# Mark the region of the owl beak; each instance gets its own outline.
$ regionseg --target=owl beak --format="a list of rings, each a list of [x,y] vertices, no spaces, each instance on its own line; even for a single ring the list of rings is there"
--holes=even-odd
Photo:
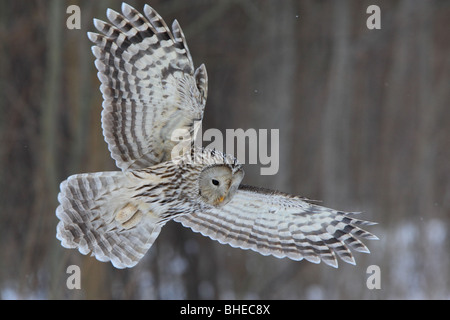
[[[225,198],[224,196],[223,196],[219,198],[219,203],[222,203]]]

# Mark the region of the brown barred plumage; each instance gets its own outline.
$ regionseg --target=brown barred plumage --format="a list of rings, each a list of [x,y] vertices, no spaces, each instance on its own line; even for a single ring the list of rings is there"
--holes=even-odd
[[[89,32],[88,36],[94,44],[92,51],[96,59],[95,64],[99,72],[98,76],[102,84],[100,88],[104,98],[102,117],[103,132],[111,154],[118,167],[124,170],[142,168],[170,160],[171,151],[177,142],[172,140],[172,133],[177,129],[183,129],[192,134],[194,121],[202,121],[207,92],[207,73],[203,64],[196,71],[183,34],[178,22],[174,21],[171,31],[163,20],[153,9],[146,5],[144,9],[145,17],[129,5],[123,3],[122,8],[123,15],[111,9],[107,10],[107,16],[112,24],[94,19],[94,24],[101,34]]]
[[[89,39],[95,44],[92,48],[104,98],[102,116],[103,133],[113,159],[122,171],[92,173],[73,175],[61,183],[56,214],[60,221],[57,227],[57,237],[65,248],[77,248],[83,254],[92,253],[99,261],[111,261],[116,268],[132,267],[137,264],[156,239],[165,223],[174,220],[193,230],[220,242],[280,258],[286,257],[296,260],[305,259],[315,263],[322,262],[337,268],[337,257],[351,264],[356,263],[351,251],[370,252],[360,239],[377,239],[361,227],[374,224],[355,218],[354,214],[342,212],[312,204],[303,198],[260,188],[241,185],[244,174],[241,166],[234,157],[215,150],[196,148],[172,159],[172,151],[178,142],[172,139],[177,129],[194,136],[194,122],[202,120],[207,94],[207,74],[204,65],[195,70],[184,35],[177,21],[169,28],[161,17],[148,4],[144,8],[144,16],[124,2],[121,14],[109,8],[107,12],[109,23],[94,19],[94,24],[100,33],[88,33]]]

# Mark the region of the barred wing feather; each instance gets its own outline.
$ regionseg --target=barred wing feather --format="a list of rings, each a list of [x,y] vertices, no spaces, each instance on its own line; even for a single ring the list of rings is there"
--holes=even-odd
[[[95,64],[98,70],[98,76],[102,84],[100,88],[103,95],[102,127],[104,136],[112,156],[119,168],[125,170],[145,168],[171,159],[171,151],[177,142],[172,140],[174,131],[181,128],[192,135],[194,131],[194,122],[202,120],[207,94],[207,77],[206,68],[202,65],[194,71],[193,62],[182,31],[177,21],[173,22],[171,30],[162,19],[148,4],[144,8],[145,17],[132,7],[122,3],[122,14],[108,8],[107,16],[111,24],[94,18],[94,24],[101,34],[88,32],[89,39],[95,44],[91,49],[96,59]]]
[[[241,186],[231,201],[222,208],[213,208],[204,212],[196,212],[175,218],[176,221],[193,230],[220,242],[244,249],[251,249],[263,255],[272,255],[278,258],[287,257],[294,260],[300,260],[305,259],[314,263],[323,262],[334,267],[338,267],[337,256],[347,263],[356,264],[351,250],[369,253],[368,249],[360,239],[366,239],[375,240],[376,236],[362,229],[362,226],[376,224],[355,218],[353,213],[346,213],[309,203],[302,198],[255,187]]]

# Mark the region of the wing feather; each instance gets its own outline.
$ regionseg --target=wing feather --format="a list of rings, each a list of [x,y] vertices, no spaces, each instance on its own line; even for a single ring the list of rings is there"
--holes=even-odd
[[[287,257],[294,260],[300,260],[305,259],[314,263],[323,262],[334,267],[338,266],[337,256],[349,264],[356,264],[351,250],[362,252],[369,252],[368,248],[364,245],[360,239],[378,239],[373,234],[360,228],[360,226],[375,224],[370,222],[353,218],[351,213],[346,213],[316,205],[308,202],[303,198],[253,187],[241,186],[229,203],[223,207],[219,208],[212,207],[208,210],[178,217],[175,220],[197,232],[225,244],[244,249],[250,249],[265,255],[272,255],[279,258]]]
[[[103,95],[102,127],[104,136],[116,165],[122,170],[139,169],[170,160],[172,148],[179,142],[172,140],[172,134],[178,129],[182,129],[193,137],[194,131],[194,122],[202,120],[207,93],[207,79],[206,68],[202,64],[196,71],[183,33],[177,21],[173,22],[171,30],[160,16],[148,4],[144,8],[144,16],[132,7],[124,3],[122,7],[122,14],[110,9],[106,12],[110,23],[94,19],[94,24],[99,33],[88,32],[88,37],[95,44],[91,49],[96,59],[95,64],[101,84],[100,89]]]

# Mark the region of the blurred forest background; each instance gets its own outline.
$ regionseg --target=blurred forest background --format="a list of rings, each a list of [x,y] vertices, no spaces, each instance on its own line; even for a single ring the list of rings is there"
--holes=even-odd
[[[276,176],[259,176],[260,165],[245,165],[246,175],[244,182],[322,200],[325,206],[348,211],[363,211],[363,218],[380,223],[368,229],[380,237],[380,241],[368,241],[371,255],[356,253],[357,267],[340,262],[339,268],[267,257],[216,243],[173,222],[168,223],[141,263],[131,270],[116,270],[111,265],[63,248],[55,237],[57,197],[60,182],[74,173],[116,170],[102,135],[100,117],[102,98],[86,31],[94,31],[93,17],[105,20],[107,7],[120,11],[121,1],[0,0],[0,299],[185,299],[260,299],[407,299],[450,298],[450,31],[450,2],[445,0],[356,0],[342,1],[322,0],[147,0],[169,22],[177,18],[184,30],[196,67],[205,62],[209,76],[209,93],[203,129],[280,129],[280,169]],[[81,10],[81,30],[69,30],[66,26],[67,6],[77,4]],[[81,290],[68,290],[66,268],[72,264],[81,266]],[[373,4],[381,7],[381,30],[368,30],[366,8]],[[369,290],[366,285],[369,265],[379,265],[381,272],[381,290]],[[146,2],[129,0],[130,4],[141,11]]]

